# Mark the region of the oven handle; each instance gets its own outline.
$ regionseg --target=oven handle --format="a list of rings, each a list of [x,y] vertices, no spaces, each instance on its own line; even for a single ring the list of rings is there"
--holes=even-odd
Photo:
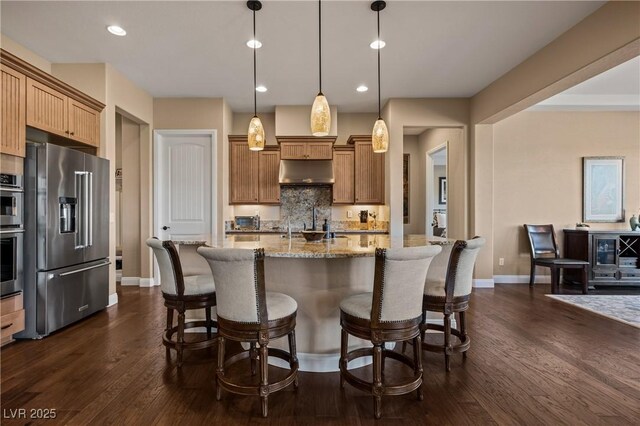
[[[0,229],[0,234],[9,234],[20,233],[24,233],[25,231],[24,229],[20,228],[15,228],[11,229],[11,228],[9,229]]]
[[[9,192],[18,193],[22,193],[24,192],[23,189],[19,188],[7,187],[0,187],[0,192]]]
[[[112,264],[109,260],[108,262],[102,263],[101,264],[83,268],[72,271],[67,272],[58,274],[59,277],[63,277],[86,271],[98,268]]]

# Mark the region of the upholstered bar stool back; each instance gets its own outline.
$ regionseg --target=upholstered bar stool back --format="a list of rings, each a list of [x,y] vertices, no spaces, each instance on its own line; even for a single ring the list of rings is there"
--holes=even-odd
[[[298,363],[295,346],[295,322],[297,307],[295,300],[284,294],[265,291],[264,250],[206,248],[201,246],[197,252],[206,259],[212,271],[217,291],[217,309],[220,339],[218,345],[218,361],[216,373],[217,399],[221,398],[222,389],[239,394],[260,396],[262,401],[262,413],[266,418],[268,411],[268,397],[270,393],[280,390],[292,383],[297,387],[297,379]],[[260,359],[260,385],[242,385],[230,380],[226,371],[228,366],[246,358],[251,358],[251,372],[255,375],[255,362]],[[291,370],[286,377],[280,381],[268,383],[268,356],[275,356],[288,362]],[[250,343],[249,350],[225,360],[225,339]],[[282,350],[268,347],[269,339],[287,336],[289,340],[289,353]],[[259,353],[256,349],[256,344],[260,345]]]
[[[431,260],[442,250],[439,246],[428,246],[396,249],[377,249],[376,253],[373,292],[353,295],[346,298],[340,303],[342,334],[340,363],[341,387],[346,382],[361,390],[368,392],[374,397],[374,414],[377,419],[381,416],[381,399],[383,395],[399,395],[417,390],[418,398],[422,399],[422,377],[420,325],[422,317],[422,297],[424,290],[424,285]],[[413,368],[415,374],[410,379],[390,385],[381,377],[386,358],[392,358]],[[353,375],[348,369],[348,362],[364,356],[373,356],[373,382],[367,382]],[[403,342],[413,340],[415,349],[413,360],[398,352],[385,350],[384,342]],[[348,335],[372,341],[373,348],[358,349],[348,352]]]
[[[167,356],[170,356],[170,349],[175,349],[177,353],[177,365],[182,367],[183,349],[194,350],[202,349],[213,346],[216,342],[217,334],[212,332],[212,328],[217,327],[217,323],[212,320],[212,309],[216,304],[216,291],[212,275],[201,275],[184,277],[182,268],[177,249],[172,241],[162,241],[156,238],[150,238],[145,242],[153,251],[159,266],[162,292],[167,310],[167,323],[162,343],[167,347]],[[205,340],[186,342],[184,338],[184,330],[196,327],[205,327],[207,335]],[[205,309],[206,320],[202,321],[195,321],[185,322],[185,311],[191,309],[201,309]],[[178,324],[174,327],[173,322],[174,311],[178,311]],[[178,334],[176,339],[172,339],[174,334]]]
[[[424,290],[423,305],[423,341],[426,330],[435,330],[444,332],[444,345],[436,345],[425,342],[422,343],[424,349],[436,352],[444,352],[446,369],[450,372],[450,354],[454,352],[462,352],[465,357],[470,344],[470,340],[466,332],[466,318],[465,313],[468,308],[469,300],[472,289],[473,271],[478,253],[485,243],[485,238],[476,237],[467,241],[459,240],[445,247],[444,255],[438,256],[428,274]],[[444,314],[443,325],[426,323],[426,311],[440,312]],[[450,315],[459,312],[459,329],[452,329]],[[455,346],[451,345],[451,334],[460,338],[460,344]]]

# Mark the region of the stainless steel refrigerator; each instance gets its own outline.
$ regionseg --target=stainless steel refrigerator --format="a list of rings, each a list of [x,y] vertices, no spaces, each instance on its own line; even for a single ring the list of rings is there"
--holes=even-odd
[[[25,199],[24,286],[25,330],[15,337],[24,338],[39,338],[107,307],[109,295],[109,161],[89,154],[52,144],[28,143],[25,164]]]

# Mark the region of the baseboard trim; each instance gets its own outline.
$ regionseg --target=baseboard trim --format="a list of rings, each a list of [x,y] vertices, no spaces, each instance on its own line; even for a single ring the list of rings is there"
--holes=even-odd
[[[494,279],[473,279],[472,286],[474,288],[494,288]]]
[[[156,286],[155,282],[153,277],[149,278],[139,278],[139,286],[142,287],[152,287]]]
[[[138,277],[121,277],[120,281],[121,285],[126,286],[139,286],[140,284],[140,278]]]
[[[530,279],[530,275],[494,275],[494,282],[497,284],[528,284]],[[550,283],[550,275],[537,275],[534,283],[546,284]]]
[[[107,308],[116,305],[118,302],[118,294],[116,293],[114,293],[109,295],[109,299],[108,303]]]

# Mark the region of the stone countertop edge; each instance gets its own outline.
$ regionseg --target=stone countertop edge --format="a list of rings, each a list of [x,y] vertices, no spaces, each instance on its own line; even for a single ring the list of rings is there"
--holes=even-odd
[[[204,240],[172,240],[175,245],[206,245],[208,241]]]
[[[225,234],[231,235],[254,234],[287,234],[287,231],[275,230],[232,230],[228,231],[225,231]],[[383,235],[387,235],[389,231],[377,230],[333,230],[329,231],[337,234],[366,234]],[[292,234],[296,234],[301,231],[292,231]]]

